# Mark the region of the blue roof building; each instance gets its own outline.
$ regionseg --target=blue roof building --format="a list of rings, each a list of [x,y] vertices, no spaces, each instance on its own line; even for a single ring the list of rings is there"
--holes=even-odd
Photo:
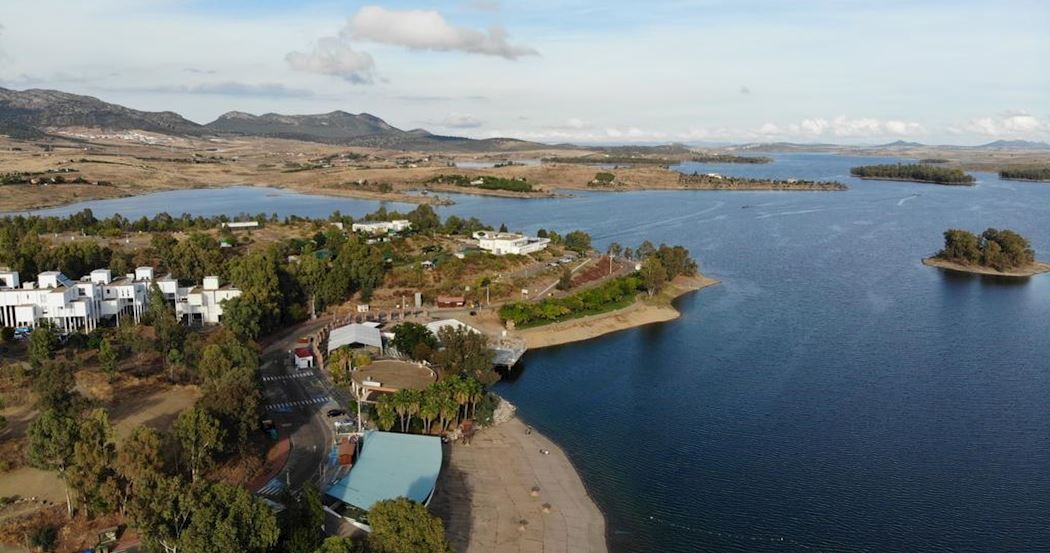
[[[370,431],[365,434],[360,455],[348,475],[335,483],[326,491],[326,495],[361,511],[368,511],[378,501],[404,497],[423,504],[428,503],[435,489],[442,462],[442,450],[440,438],[434,436]]]

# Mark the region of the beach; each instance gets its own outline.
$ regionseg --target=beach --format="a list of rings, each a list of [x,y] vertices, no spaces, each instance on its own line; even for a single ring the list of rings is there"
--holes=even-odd
[[[923,265],[955,271],[981,275],[1011,277],[1028,277],[1044,273],[1050,272],[1050,263],[1038,261],[1029,266],[1009,271],[1001,272],[989,267],[966,265],[934,257],[929,257],[922,260]]]
[[[657,296],[650,298],[642,298],[627,307],[614,311],[513,332],[515,336],[524,340],[528,348],[533,349],[547,347],[586,340],[615,332],[645,325],[673,320],[679,317],[681,313],[671,304],[674,299],[688,293],[718,284],[717,280],[701,275],[694,277],[678,277]]]
[[[515,553],[536,552],[595,553],[607,551],[604,516],[590,497],[570,461],[558,446],[538,432],[530,431],[520,419],[513,417],[509,421],[478,431],[469,446],[457,442],[448,448],[437,491],[429,507],[445,522],[447,536],[454,550],[460,553]]]

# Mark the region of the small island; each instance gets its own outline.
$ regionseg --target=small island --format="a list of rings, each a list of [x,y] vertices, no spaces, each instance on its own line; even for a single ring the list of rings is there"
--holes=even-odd
[[[862,179],[879,180],[891,180],[950,185],[973,185],[977,180],[972,176],[959,169],[949,168],[930,164],[920,163],[918,164],[886,164],[861,166],[850,168],[851,175]]]
[[[796,179],[758,179],[727,176],[714,173],[703,174],[696,172],[690,174],[679,174],[678,181],[682,188],[701,190],[767,191],[844,191],[848,188],[842,183],[835,181],[815,181]]]
[[[946,269],[977,274],[1016,277],[1026,277],[1042,273],[1050,272],[1050,263],[1036,261],[1034,253],[1027,239],[1012,230],[989,228],[979,236],[966,230],[950,229],[944,233],[945,247],[932,257],[922,259],[925,265]]]
[[[1029,167],[1020,167],[1003,170],[999,172],[999,178],[1006,180],[1018,180],[1036,182],[1050,182],[1050,166],[1033,166]]]

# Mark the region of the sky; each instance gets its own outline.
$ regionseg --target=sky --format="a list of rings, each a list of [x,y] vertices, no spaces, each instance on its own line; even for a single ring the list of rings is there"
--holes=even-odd
[[[48,88],[89,95],[137,109],[176,112],[203,124],[232,109],[254,113],[321,113],[337,110],[372,113],[401,128],[480,138],[508,136],[553,143],[758,142],[780,141],[876,144],[900,139],[935,144],[977,144],[1000,139],[1050,140],[1050,2],[1043,0],[654,0],[643,2],[620,0],[469,0],[370,2],[294,0],[3,0],[0,4],[0,86],[13,89]]]

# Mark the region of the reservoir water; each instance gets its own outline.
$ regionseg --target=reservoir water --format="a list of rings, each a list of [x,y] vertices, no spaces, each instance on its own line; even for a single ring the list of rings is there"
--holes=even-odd
[[[849,166],[888,160],[790,153],[767,165],[688,165],[681,170],[752,176],[840,179],[852,188],[846,192],[684,192],[579,193],[571,199],[516,200],[462,196],[440,213],[471,216],[524,231],[586,229],[601,248],[614,240],[634,247],[643,240],[684,244],[720,285],[680,299],[680,320],[621,332],[591,341],[527,353],[522,366],[495,389],[517,405],[521,416],[565,448],[608,520],[610,546],[616,551],[1033,551],[1050,549],[1050,274],[1019,281],[958,275],[923,266],[919,261],[939,248],[946,228],[1010,227],[1029,237],[1041,259],[1050,259],[1050,185],[1002,181],[980,172],[977,187],[955,187],[849,179]],[[251,188],[181,191],[175,199],[161,195],[82,204],[48,211],[59,214],[90,206],[98,216],[119,211],[130,217],[162,211],[201,213],[269,212],[326,215],[335,208],[355,216],[374,209],[378,203]]]

